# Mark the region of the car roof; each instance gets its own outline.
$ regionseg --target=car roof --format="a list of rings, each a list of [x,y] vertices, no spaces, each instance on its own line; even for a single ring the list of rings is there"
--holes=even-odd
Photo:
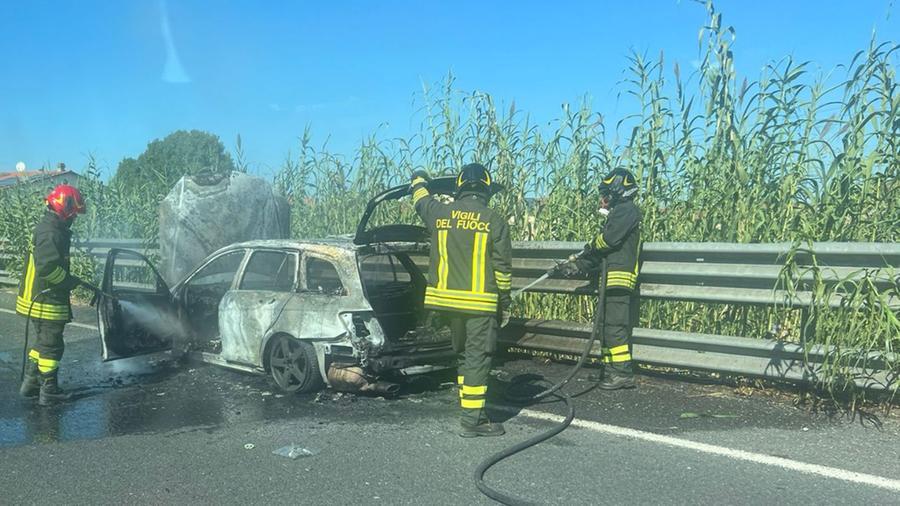
[[[359,247],[353,244],[351,237],[340,236],[336,237],[320,239],[280,239],[258,240],[248,241],[232,244],[223,248],[265,248],[288,249],[302,249],[309,246],[314,245],[330,246],[342,249],[353,250],[359,249]]]
[[[379,243],[358,245],[354,243],[351,235],[314,239],[279,239],[257,240],[234,243],[219,249],[210,256],[234,249],[264,249],[268,248],[275,249],[328,250],[334,252],[343,251],[348,253],[360,251],[365,252],[377,251]],[[404,251],[411,249],[421,249],[421,245],[417,243],[401,242],[385,242],[390,250]]]

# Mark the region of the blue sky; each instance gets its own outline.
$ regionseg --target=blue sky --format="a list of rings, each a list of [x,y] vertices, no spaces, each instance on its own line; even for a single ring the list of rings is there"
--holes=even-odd
[[[616,101],[617,84],[632,49],[656,55],[663,49],[668,67],[676,60],[686,70],[697,57],[697,34],[705,19],[705,7],[690,0],[550,2],[396,1],[262,2],[258,1],[142,0],[0,1],[0,172],[12,170],[19,160],[34,168],[63,161],[72,169],[82,169],[90,152],[111,172],[123,157],[140,155],[147,143],[178,129],[203,129],[217,134],[231,151],[240,133],[253,172],[270,175],[290,151],[297,152],[298,138],[309,123],[317,145],[328,139],[330,148],[348,154],[361,138],[377,130],[381,137],[404,136],[416,129],[414,98],[424,83],[434,84],[452,70],[459,90],[489,92],[501,104],[513,102],[539,123],[558,118],[561,104],[576,103],[587,93],[596,109],[614,121],[631,110],[628,105]],[[726,23],[737,28],[735,55],[738,72],[756,80],[764,63],[790,54],[828,71],[867,46],[875,29],[879,40],[900,40],[900,13],[890,0],[826,1],[719,0],[716,4]]]

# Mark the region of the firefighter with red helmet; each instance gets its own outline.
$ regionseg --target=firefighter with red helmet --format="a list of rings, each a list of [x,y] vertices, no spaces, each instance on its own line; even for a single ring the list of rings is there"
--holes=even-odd
[[[71,186],[62,183],[54,188],[46,198],[47,210],[34,229],[33,238],[25,258],[24,273],[20,280],[15,312],[30,319],[29,323],[36,333],[32,346],[29,350],[20,392],[23,397],[38,397],[39,404],[45,406],[69,399],[69,395],[60,389],[58,383],[59,364],[64,350],[63,332],[65,324],[71,320],[70,292],[83,281],[70,273],[70,256],[71,226],[77,215],[85,212],[85,203],[79,191]]]

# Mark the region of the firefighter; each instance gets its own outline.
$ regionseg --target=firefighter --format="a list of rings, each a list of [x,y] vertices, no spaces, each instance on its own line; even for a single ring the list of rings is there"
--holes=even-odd
[[[459,355],[458,379],[460,394],[462,437],[500,436],[506,433],[501,423],[492,423],[485,413],[485,401],[492,354],[496,347],[499,320],[507,317],[511,300],[511,245],[507,222],[488,206],[492,191],[491,175],[483,165],[474,163],[462,167],[456,181],[456,193],[453,203],[445,204],[430,195],[426,187],[429,178],[427,172],[419,170],[413,173],[411,190],[416,211],[426,224],[431,233],[429,284],[426,289],[424,304],[426,308],[439,312],[449,320],[454,351]]]
[[[559,269],[564,276],[597,273],[605,256],[608,272],[605,299],[606,308],[598,306],[599,324],[603,326],[603,349],[599,374],[590,375],[589,380],[597,382],[599,388],[607,390],[635,388],[632,364],[632,330],[637,318],[638,304],[637,282],[639,267],[641,211],[634,202],[638,189],[637,182],[633,174],[626,169],[618,168],[603,178],[600,187],[602,214],[607,214],[607,219],[601,232],[585,246],[584,252],[577,260],[561,264]]]
[[[38,404],[45,406],[69,399],[70,395],[60,389],[58,383],[59,364],[64,350],[63,332],[65,324],[71,320],[70,291],[83,281],[70,273],[70,252],[71,226],[76,216],[85,211],[85,205],[79,190],[62,183],[54,188],[46,198],[47,210],[34,230],[32,242],[25,259],[24,274],[21,278],[16,303],[16,312],[30,319],[29,324],[34,333],[32,346],[29,350],[20,392],[23,397],[38,397]]]

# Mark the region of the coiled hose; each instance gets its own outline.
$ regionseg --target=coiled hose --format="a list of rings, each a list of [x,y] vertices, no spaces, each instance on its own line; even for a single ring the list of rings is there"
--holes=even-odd
[[[559,393],[558,395],[566,405],[567,411],[566,417],[562,422],[548,430],[496,453],[483,460],[476,469],[474,475],[477,487],[483,494],[496,501],[506,505],[515,506],[533,505],[538,504],[494,489],[485,483],[484,476],[488,469],[503,460],[551,438],[565,430],[571,423],[575,416],[574,404],[567,393]],[[602,311],[605,315],[605,295],[607,283],[607,260],[602,259],[598,299],[598,309],[594,315],[591,335],[585,346],[577,363],[563,380],[535,395],[522,397],[510,394],[511,386],[507,390],[506,398],[520,405],[532,404],[558,392],[577,374],[584,364],[597,338],[603,339]]]

